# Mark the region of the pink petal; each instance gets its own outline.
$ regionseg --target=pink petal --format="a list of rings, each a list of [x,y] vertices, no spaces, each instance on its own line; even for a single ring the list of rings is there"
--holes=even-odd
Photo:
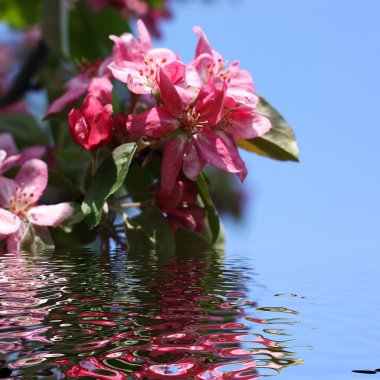
[[[177,208],[181,202],[183,198],[183,193],[184,185],[182,181],[177,181],[176,185],[174,187],[172,192],[168,194],[168,193],[163,192],[161,188],[159,188],[159,190],[156,195],[156,201],[159,208],[163,211],[168,212],[173,210]]]
[[[127,121],[127,128],[130,133],[135,134],[139,136],[151,137],[156,139],[160,138],[179,127],[180,124],[178,120],[175,118],[167,111],[163,108],[159,107],[155,107],[144,112],[136,115],[130,114]]]
[[[86,120],[89,121],[96,117],[97,114],[103,110],[103,106],[99,100],[95,97],[91,95],[87,95],[87,96],[84,101],[80,108],[80,111]]]
[[[151,39],[148,31],[143,21],[139,19],[137,22],[137,29],[139,37],[140,44],[142,49],[146,51],[150,50],[152,48]]]
[[[6,236],[11,234],[17,231],[21,224],[21,220],[14,214],[4,209],[0,208],[0,236]]]
[[[81,113],[78,109],[72,109],[69,114],[68,117],[69,129],[73,139],[75,143],[87,149],[88,149],[88,141],[89,131],[87,123],[85,119]]]
[[[4,150],[0,150],[0,168],[1,166],[7,155],[7,154]]]
[[[196,148],[194,141],[192,140],[190,143],[186,153],[184,154],[183,165],[183,170],[185,175],[191,180],[196,181],[200,172],[202,171],[206,164],[206,163],[201,157]]]
[[[224,131],[236,137],[247,139],[254,138],[262,135],[269,131],[271,124],[269,120],[264,116],[255,113],[251,108],[247,107],[238,107],[232,110],[228,116],[225,123],[220,123]]]
[[[0,176],[0,206],[3,207],[8,208],[9,206],[9,202],[11,197],[15,195],[17,186],[16,182],[13,180]]]
[[[201,89],[199,94],[198,101],[195,107],[196,112],[200,113],[200,121],[207,121],[207,127],[211,127],[216,124],[221,120],[225,95],[227,90],[227,86],[225,82],[221,79],[217,77],[211,77],[206,86]]]
[[[53,102],[48,109],[44,117],[61,112],[67,107],[75,102],[81,98],[85,93],[87,89],[87,85],[85,86],[79,86],[71,88],[65,93],[60,97]]]
[[[166,144],[164,149],[161,172],[161,188],[163,193],[170,194],[173,190],[180,170],[182,165],[183,160],[183,156],[187,149],[188,145],[188,138],[183,135],[179,135],[169,140]]]
[[[163,69],[168,78],[169,78],[170,82],[174,84],[181,81],[185,78],[186,70],[186,65],[180,61],[176,60],[176,61],[171,62],[163,67]]]
[[[112,130],[113,124],[113,119],[105,108],[100,112],[98,112],[91,122],[90,130],[88,138],[88,146],[89,150],[93,150],[100,145],[103,145],[108,143],[111,137]]]
[[[10,235],[9,236],[7,240],[7,248],[8,252],[10,252],[19,251],[20,247],[20,243],[21,243],[26,233],[28,228],[28,224],[21,222],[20,226],[16,232]]]
[[[193,31],[198,35],[199,39],[198,43],[196,47],[196,51],[195,58],[204,53],[206,53],[212,55],[212,49],[210,44],[205,34],[201,28],[197,26],[193,26]]]
[[[227,172],[236,173],[243,182],[247,174],[247,170],[244,163],[239,154],[234,139],[227,134],[222,132],[216,132],[209,130],[205,130],[205,131],[196,135],[195,140],[198,150],[202,158],[209,164]]]
[[[20,170],[15,178],[15,182],[28,194],[33,194],[35,199],[39,199],[45,190],[47,185],[48,175],[48,169],[46,163],[38,159],[31,159],[22,165]]]
[[[4,133],[0,133],[0,150],[1,150],[5,151],[8,156],[15,155],[19,153],[19,152],[13,137],[11,133],[5,132]]]
[[[108,104],[112,102],[112,92],[113,86],[110,80],[106,77],[97,77],[99,78],[94,78],[92,79],[88,88],[88,93],[95,97],[96,98],[104,105]]]
[[[26,216],[30,223],[40,226],[44,226],[55,227],[59,226],[62,222],[73,214],[74,208],[70,204],[65,202],[55,205],[43,205],[34,207],[27,211]]]
[[[160,69],[158,75],[159,81],[159,85],[161,92],[161,98],[165,106],[170,113],[174,117],[178,118],[182,116],[183,108],[182,102],[180,97],[175,87],[168,77],[163,69]]]
[[[19,163],[21,155],[19,154],[15,155],[13,155],[4,159],[0,165],[0,173],[4,173],[5,172]],[[0,151],[3,152],[5,151]]]
[[[21,165],[27,161],[33,158],[41,158],[46,152],[46,147],[42,146],[31,146],[33,147],[26,148],[23,150],[20,156],[19,160],[19,164]]]

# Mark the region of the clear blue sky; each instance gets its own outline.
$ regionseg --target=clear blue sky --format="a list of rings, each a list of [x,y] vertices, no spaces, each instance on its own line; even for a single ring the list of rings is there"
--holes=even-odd
[[[267,0],[263,1],[251,0],[173,0],[174,19],[163,26],[164,39],[156,44],[172,48],[185,60],[191,60],[197,40],[191,29],[194,24],[204,29],[214,48],[230,61],[239,59],[242,67],[250,71],[254,78],[258,92],[264,95],[286,118],[296,131],[301,154],[301,164],[276,162],[250,154],[244,155],[250,172],[244,187],[251,195],[243,225],[236,225],[227,219],[226,224],[229,250],[250,249],[259,255],[270,253],[306,255],[333,254],[338,258],[359,254],[363,251],[379,253],[380,213],[379,187],[380,139],[379,116],[380,106],[380,2],[376,0],[355,1],[351,0]]]

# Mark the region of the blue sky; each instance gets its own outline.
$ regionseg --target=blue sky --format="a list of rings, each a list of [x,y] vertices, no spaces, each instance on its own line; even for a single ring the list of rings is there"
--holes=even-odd
[[[264,95],[285,117],[295,130],[301,153],[301,164],[277,162],[251,154],[244,154],[250,173],[244,187],[250,198],[243,226],[225,220],[229,250],[250,250],[259,254],[273,253],[290,254],[334,254],[338,257],[360,254],[363,250],[374,253],[379,251],[378,237],[380,224],[379,175],[380,152],[379,148],[380,60],[380,2],[376,0],[355,1],[299,0],[280,1],[232,0],[187,1],[173,0],[174,19],[163,25],[164,39],[156,43],[178,52],[184,61],[192,58],[197,39],[192,31],[192,25],[199,25],[204,29],[212,45],[229,61],[239,59],[243,68],[249,70],[254,78],[258,92]]]

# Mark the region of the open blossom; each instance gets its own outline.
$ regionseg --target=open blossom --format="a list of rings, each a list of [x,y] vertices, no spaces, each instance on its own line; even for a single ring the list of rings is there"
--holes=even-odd
[[[21,165],[30,159],[35,158],[40,158],[46,153],[46,148],[42,146],[34,146],[23,149],[20,153],[12,136],[9,132],[5,132],[0,134],[0,175],[16,165]]]
[[[88,95],[85,100],[80,109],[72,109],[69,114],[69,129],[75,143],[88,150],[92,151],[101,145],[105,145],[110,141],[112,132],[113,120],[111,115],[113,106],[109,105],[105,107],[92,95]]]
[[[228,86],[226,96],[231,98],[235,101],[250,106],[255,107],[258,101],[258,97],[255,93],[255,89],[252,77],[247,71],[240,69],[238,61],[234,61],[227,67],[226,62],[218,51],[213,50],[203,30],[199,27],[194,27],[193,30],[198,35],[199,39],[196,49],[195,58],[190,64],[195,67],[201,79],[205,83],[213,76],[217,76],[224,80]]]
[[[110,80],[110,73],[107,66],[110,62],[109,58],[101,62],[96,62],[91,65],[84,64],[82,68],[82,72],[68,81],[65,85],[66,92],[49,106],[45,116],[49,116],[61,112],[66,108],[81,98],[84,94],[89,94],[98,99],[101,103],[105,105],[112,102],[112,92],[113,86]]]
[[[202,86],[195,100],[188,102],[188,98],[171,81],[171,72],[167,73],[165,69],[159,69],[158,78],[161,98],[163,106],[153,108],[137,115],[129,115],[127,125],[129,132],[142,136],[158,139],[176,131],[175,136],[166,143],[164,150],[162,166],[161,185],[164,192],[171,194],[181,168],[188,179],[195,181],[203,168],[208,163],[215,167],[228,172],[235,173],[243,180],[247,174],[247,169],[238,152],[235,137],[256,137],[264,133],[270,128],[270,122],[253,113],[251,108],[243,107],[239,104],[226,97],[227,85],[225,81],[217,76],[210,77],[207,83]],[[178,66],[184,65],[178,62]]]
[[[177,59],[177,55],[169,49],[160,48],[152,49],[151,38],[143,22],[138,19],[137,26],[140,39],[136,39],[131,33],[126,33],[119,37],[114,35],[110,37],[115,43],[113,51],[113,61],[109,66],[113,76],[120,81],[127,84],[128,89],[135,94],[149,94],[157,89],[157,73],[160,67],[164,67]]]
[[[156,203],[160,210],[165,213],[169,224],[174,233],[180,228],[182,228],[193,231],[203,231],[205,224],[205,209],[197,205],[197,200],[198,192],[195,183],[187,180],[181,180],[176,182],[174,187],[172,193],[168,194],[159,189],[156,195]]]
[[[43,161],[36,159],[32,159],[23,164],[15,179],[13,180],[0,176],[0,217],[0,240],[7,239],[7,246],[8,250],[18,250],[29,225],[57,227],[74,212],[73,208],[66,202],[55,205],[43,205],[37,206],[37,202],[45,190],[47,185],[48,173],[47,165]]]

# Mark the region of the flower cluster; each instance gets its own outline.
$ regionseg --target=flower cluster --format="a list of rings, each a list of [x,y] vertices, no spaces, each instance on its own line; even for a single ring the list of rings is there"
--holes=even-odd
[[[18,250],[23,239],[30,225],[48,227],[46,226],[56,227],[60,224],[74,212],[73,208],[66,202],[55,205],[36,205],[39,199],[46,189],[48,177],[48,169],[46,163],[39,159],[45,154],[45,148],[40,146],[31,147],[19,152],[11,135],[3,132],[0,136],[0,241],[7,239],[7,248],[9,251]],[[2,175],[14,166],[22,166],[13,180]]]
[[[60,112],[75,101],[86,95],[84,102],[80,108],[70,110],[68,118],[70,132],[75,143],[92,152],[99,147],[119,142],[144,141],[143,147],[162,152],[161,174],[157,188],[156,205],[165,214],[174,232],[180,226],[194,231],[203,229],[204,211],[197,204],[197,191],[194,184],[207,164],[229,173],[235,173],[243,181],[247,174],[247,169],[238,151],[236,138],[251,139],[265,134],[271,127],[270,120],[256,112],[258,100],[252,78],[247,71],[240,69],[239,62],[235,61],[228,65],[221,55],[213,49],[201,28],[194,26],[194,31],[199,37],[193,61],[186,63],[182,62],[176,53],[166,48],[153,48],[150,35],[144,23],[140,19],[137,23],[138,38],[129,33],[110,37],[114,44],[112,55],[103,61],[87,65],[83,71],[67,83],[67,92],[50,106],[48,114]],[[114,115],[111,102],[115,82],[121,82],[129,92],[129,107],[123,106],[127,112]]]

